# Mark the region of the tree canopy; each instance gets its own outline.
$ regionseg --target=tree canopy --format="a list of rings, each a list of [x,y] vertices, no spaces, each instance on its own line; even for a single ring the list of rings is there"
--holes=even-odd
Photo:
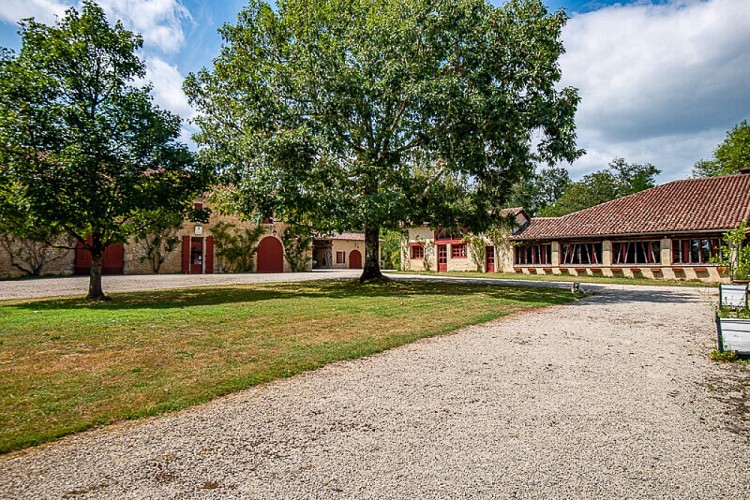
[[[713,159],[709,160],[701,159],[694,165],[692,173],[693,177],[709,177],[734,174],[739,173],[742,168],[750,168],[750,126],[745,119],[740,124],[736,125],[730,130],[727,133],[724,141],[715,148]]]
[[[608,168],[584,176],[581,180],[571,183],[565,190],[562,196],[551,205],[541,211],[542,216],[560,216],[584,209],[621,197],[636,193],[655,186],[655,178],[662,172],[651,164],[629,164],[622,158],[615,158],[609,164]]]
[[[556,202],[564,193],[571,183],[569,172],[565,168],[559,167],[541,168],[541,170],[526,176],[513,185],[509,199],[505,204],[509,207],[523,207],[528,215],[533,217]]]
[[[380,229],[395,229],[401,224],[463,225],[477,230],[488,224],[493,209],[502,206],[514,182],[532,171],[534,164],[576,159],[574,114],[580,98],[574,88],[555,88],[561,76],[558,60],[564,49],[559,37],[566,20],[564,12],[548,13],[540,0],[512,0],[498,9],[483,0],[379,0],[347,1],[281,0],[273,7],[260,0],[251,0],[234,24],[220,29],[225,43],[212,68],[188,76],[184,88],[192,104],[199,110],[197,141],[203,157],[225,173],[225,181],[237,186],[246,215],[269,215],[292,221],[308,219],[327,230],[365,230],[366,242],[364,279],[379,278],[378,237]]]
[[[9,215],[3,230],[24,236],[40,237],[55,232],[67,232],[92,253],[92,263],[89,298],[105,298],[101,286],[101,258],[107,246],[124,242],[141,229],[138,221],[148,223],[147,217],[136,217],[147,213],[182,212],[189,209],[191,198],[205,180],[205,175],[195,167],[191,152],[176,140],[180,132],[180,118],[153,105],[149,86],[137,87],[132,82],[145,76],[145,66],[136,53],[142,44],[141,37],[125,30],[119,22],[110,27],[101,8],[91,1],[84,1],[80,13],[72,7],[53,27],[28,19],[19,23],[22,46],[18,55],[3,49],[0,63],[0,215]]]

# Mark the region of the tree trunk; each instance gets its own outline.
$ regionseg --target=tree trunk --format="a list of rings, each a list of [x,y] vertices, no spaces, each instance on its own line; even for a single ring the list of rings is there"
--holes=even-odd
[[[359,280],[361,282],[380,279],[384,278],[380,270],[379,255],[379,228],[365,227],[365,262],[363,272]]]
[[[92,300],[103,300],[106,298],[102,288],[102,281],[103,259],[104,248],[101,248],[100,245],[93,245],[90,250],[92,257],[92,261],[90,273],[89,288],[87,299]]]

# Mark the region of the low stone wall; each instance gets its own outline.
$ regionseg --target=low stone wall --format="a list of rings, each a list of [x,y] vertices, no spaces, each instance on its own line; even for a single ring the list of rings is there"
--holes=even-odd
[[[712,283],[729,282],[727,274],[721,272],[717,266],[626,266],[601,267],[585,266],[515,266],[509,271],[529,275],[565,275],[586,277],[591,276],[638,278],[654,279],[691,280]]]

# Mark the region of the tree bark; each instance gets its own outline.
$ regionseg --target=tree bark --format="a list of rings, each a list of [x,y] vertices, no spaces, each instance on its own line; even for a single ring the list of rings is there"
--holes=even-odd
[[[365,227],[365,260],[363,272],[359,280],[361,282],[375,280],[384,278],[380,270],[379,253],[379,227]]]
[[[90,273],[89,288],[87,299],[92,300],[105,300],[106,298],[102,288],[103,255],[105,249],[95,241],[89,250],[92,256],[92,261]]]

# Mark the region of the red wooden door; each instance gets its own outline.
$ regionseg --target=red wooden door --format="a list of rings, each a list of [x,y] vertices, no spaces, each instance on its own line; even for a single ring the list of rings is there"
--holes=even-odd
[[[75,254],[75,266],[74,273],[77,275],[89,275],[92,263],[92,259],[91,254],[88,250],[86,250],[81,242],[77,242]]]
[[[447,272],[447,245],[438,245],[437,250],[438,263],[437,268],[437,272]]]
[[[349,269],[362,269],[362,257],[361,253],[357,250],[353,250],[349,256]]]
[[[123,245],[111,245],[106,248],[103,255],[102,268],[103,275],[124,274],[124,249]],[[92,262],[91,254],[79,241],[76,246],[75,255],[75,260],[74,273],[78,275],[86,275],[90,274]]]
[[[103,255],[103,261],[102,265],[103,269],[103,274],[108,275],[118,274],[119,275],[124,274],[124,249],[123,245],[113,245],[108,247],[107,247]]]
[[[486,256],[486,263],[485,272],[490,273],[495,272],[495,248],[492,246],[487,246],[485,250]]]
[[[197,237],[191,238],[190,253],[190,274],[203,274],[203,238]]]
[[[258,247],[257,256],[257,272],[262,273],[283,273],[283,247],[280,241],[276,237],[268,236],[261,241]]]

